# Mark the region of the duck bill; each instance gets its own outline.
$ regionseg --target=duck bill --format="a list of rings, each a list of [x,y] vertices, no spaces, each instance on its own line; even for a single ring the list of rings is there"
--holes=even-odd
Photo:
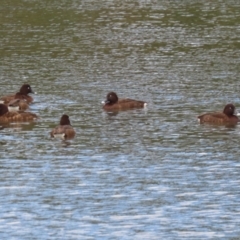
[[[111,102],[107,100],[105,101],[100,102],[104,105],[109,104]]]

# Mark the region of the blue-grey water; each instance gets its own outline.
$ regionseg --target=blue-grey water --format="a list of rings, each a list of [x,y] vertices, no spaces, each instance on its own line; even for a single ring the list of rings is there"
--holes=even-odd
[[[30,111],[39,115],[40,119],[34,123],[10,124],[0,130],[0,239],[192,239],[240,239],[240,154],[239,150],[240,126],[234,127],[199,125],[196,117],[202,113],[222,110],[226,104],[232,102],[240,109],[239,75],[240,71],[240,1],[153,1],[132,0],[126,1],[95,1],[60,0],[56,1],[2,0],[0,10],[0,96],[16,92],[23,83],[29,83],[36,92]],[[120,97],[127,97],[148,101],[148,109],[123,111],[116,114],[103,112],[101,103],[109,91],[116,91]],[[75,139],[66,142],[50,139],[49,131],[58,124],[62,113],[67,113],[77,134]]]

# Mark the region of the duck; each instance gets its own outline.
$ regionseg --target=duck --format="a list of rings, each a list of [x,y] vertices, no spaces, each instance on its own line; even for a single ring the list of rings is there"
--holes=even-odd
[[[72,126],[71,125],[70,120],[68,115],[64,114],[63,114],[60,120],[60,124],[53,129],[50,133],[50,136],[53,138],[59,138],[63,140],[67,140],[72,139],[74,138],[76,133]]]
[[[31,93],[35,93],[34,92],[29,84],[23,84],[20,89],[16,94],[4,96],[0,98],[1,103],[8,104],[11,100],[16,99],[18,99],[25,100],[28,104],[33,102],[33,98],[27,94]]]
[[[204,123],[219,124],[236,124],[239,122],[239,118],[235,115],[235,107],[231,102],[224,107],[223,112],[219,112],[207,113],[201,115],[197,117],[200,123]]]
[[[147,106],[147,103],[143,101],[136,100],[125,98],[127,99],[118,99],[118,97],[116,93],[114,92],[109,92],[106,97],[106,100],[102,103],[104,103],[103,108],[105,110],[114,110],[112,111],[120,110],[124,110],[138,108],[143,108]]]
[[[29,106],[27,102],[25,101],[27,100],[18,99],[14,99],[12,100],[7,104],[6,104],[8,107],[9,111],[25,111],[30,108],[29,107]]]
[[[19,122],[32,121],[38,118],[39,117],[35,114],[30,112],[18,112],[16,111],[10,112],[8,108],[9,107],[4,104],[0,104],[0,122],[6,123],[11,122]]]

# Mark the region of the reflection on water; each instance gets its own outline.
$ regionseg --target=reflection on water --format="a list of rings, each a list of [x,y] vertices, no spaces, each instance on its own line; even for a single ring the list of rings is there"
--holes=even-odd
[[[4,129],[11,128],[15,130],[28,131],[30,131],[34,129],[34,126],[38,123],[34,122],[10,122],[8,123],[0,123],[1,124],[1,128]]]
[[[239,54],[238,31],[240,10],[239,3],[232,1],[225,2],[213,1],[160,1],[75,1],[3,1],[0,7],[4,13],[0,17],[1,32],[0,47],[0,95],[15,93],[23,83],[29,83],[38,94],[34,96],[34,101],[29,110],[39,115],[40,119],[33,123],[28,123],[0,125],[0,144],[1,158],[0,170],[1,218],[0,233],[1,239],[94,239],[98,238],[111,239],[184,239],[239,238],[240,211],[239,192],[239,124],[235,128],[198,124],[197,116],[204,112],[221,111],[223,106],[232,101],[238,110],[240,101],[238,84],[239,68]],[[147,109],[128,110],[115,113],[102,111],[101,102],[109,91],[114,91],[123,96],[148,102]],[[63,113],[68,115],[77,134],[72,141],[52,140],[49,133]]]

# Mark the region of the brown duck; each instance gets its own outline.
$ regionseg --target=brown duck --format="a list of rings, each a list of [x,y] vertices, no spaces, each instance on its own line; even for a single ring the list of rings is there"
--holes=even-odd
[[[67,116],[65,113],[64,116],[63,114],[60,120],[60,124],[51,131],[50,135],[54,138],[60,138],[64,140],[70,139],[74,138],[75,134],[76,134],[75,131],[71,125],[68,114]]]
[[[114,92],[109,92],[106,97],[106,101],[104,102],[103,109],[106,110],[110,110],[108,111],[115,110],[124,110],[138,108],[143,108],[147,106],[147,103],[143,101],[141,101],[125,98],[127,99],[118,99],[118,97],[116,93]]]
[[[11,122],[17,122],[32,121],[38,118],[38,116],[36,114],[28,112],[19,112],[13,111],[15,112],[9,112],[8,107],[6,105],[2,104],[0,104],[0,122],[6,123]]]
[[[23,84],[19,91],[19,92],[16,93],[16,94],[4,96],[0,98],[0,100],[3,102],[1,103],[8,104],[11,100],[16,99],[25,100],[28,104],[33,102],[33,98],[27,94],[32,93],[34,93],[30,85],[28,84]]]
[[[202,123],[220,124],[236,124],[239,122],[239,118],[235,115],[234,116],[235,110],[235,106],[232,104],[228,104],[224,107],[223,112],[206,113],[197,117],[201,124]]]

